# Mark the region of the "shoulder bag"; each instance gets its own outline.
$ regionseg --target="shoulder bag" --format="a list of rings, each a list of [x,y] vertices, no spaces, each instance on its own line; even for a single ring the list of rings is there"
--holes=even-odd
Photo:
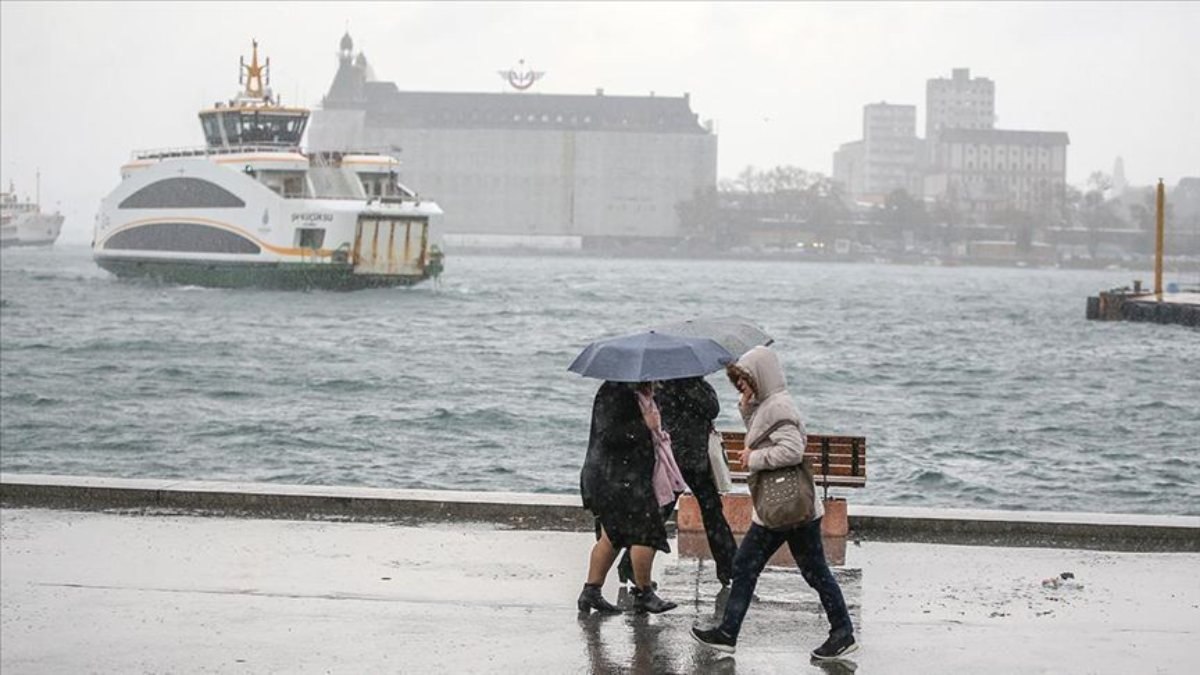
[[[710,432],[708,442],[708,456],[715,485],[718,493],[729,493],[732,489],[732,479],[721,434],[714,429]]]
[[[814,515],[814,480],[806,460],[797,465],[756,472],[749,476],[748,483],[755,512],[764,526],[770,529],[788,529],[810,522]]]

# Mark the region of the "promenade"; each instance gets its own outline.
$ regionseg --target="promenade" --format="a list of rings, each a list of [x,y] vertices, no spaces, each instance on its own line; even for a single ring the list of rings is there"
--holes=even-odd
[[[519,529],[493,523],[444,521],[415,523],[204,517],[144,508],[98,512],[8,506],[0,512],[0,668],[5,673],[476,673],[824,673],[1162,673],[1200,671],[1200,582],[1200,552],[1131,552],[851,540],[839,576],[859,630],[860,649],[846,664],[811,664],[806,653],[823,639],[826,628],[818,601],[793,569],[771,569],[762,578],[735,657],[720,658],[689,640],[689,627],[714,619],[719,589],[709,561],[664,554],[655,565],[661,594],[680,603],[678,610],[655,616],[579,617],[574,607],[592,538],[586,531]],[[1081,587],[1045,588],[1041,579],[1071,570]],[[620,597],[615,579],[604,590],[610,600]],[[1200,519],[1181,519],[1194,529]]]

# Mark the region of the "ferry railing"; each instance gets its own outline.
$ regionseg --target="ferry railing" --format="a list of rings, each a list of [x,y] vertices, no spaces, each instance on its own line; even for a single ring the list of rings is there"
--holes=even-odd
[[[301,152],[299,145],[281,144],[245,144],[225,147],[185,147],[139,150],[133,152],[132,157],[136,160],[207,156],[219,155],[238,154],[250,152],[277,152],[282,151]]]

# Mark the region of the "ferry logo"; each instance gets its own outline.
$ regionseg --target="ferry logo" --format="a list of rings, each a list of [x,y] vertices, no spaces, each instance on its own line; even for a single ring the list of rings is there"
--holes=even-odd
[[[535,71],[526,66],[524,59],[520,59],[516,67],[505,70],[497,71],[501,78],[507,81],[508,84],[518,91],[524,91],[529,89],[534,83],[545,75],[545,71]]]

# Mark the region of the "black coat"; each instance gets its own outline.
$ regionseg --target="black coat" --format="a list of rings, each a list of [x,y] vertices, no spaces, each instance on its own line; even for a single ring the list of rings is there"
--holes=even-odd
[[[703,472],[711,470],[707,452],[709,435],[720,409],[718,396],[713,388],[703,377],[664,381],[656,397],[662,416],[664,427],[670,435],[675,458],[682,471]]]
[[[596,515],[613,545],[618,549],[636,544],[650,546],[665,551],[669,550],[663,518],[654,492],[652,480],[655,458],[653,442],[645,423],[632,385],[606,382],[599,388],[594,401],[588,449],[581,473],[581,493],[583,505]]]

